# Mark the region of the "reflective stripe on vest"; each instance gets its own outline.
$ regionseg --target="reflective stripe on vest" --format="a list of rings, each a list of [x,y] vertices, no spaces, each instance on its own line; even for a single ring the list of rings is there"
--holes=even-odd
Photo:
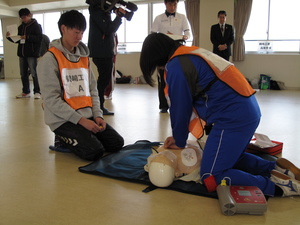
[[[62,85],[63,91],[63,98],[72,108],[76,110],[88,107],[92,107],[92,99],[90,95],[89,86],[89,61],[88,57],[80,57],[80,60],[77,62],[72,62],[67,59],[61,51],[54,47],[53,47],[48,50],[52,52],[56,59],[59,67],[60,73],[60,81]]]
[[[204,133],[204,128],[206,124],[206,122],[200,118],[194,107],[193,110],[190,120],[189,127],[189,131],[194,137],[198,139],[202,137]]]

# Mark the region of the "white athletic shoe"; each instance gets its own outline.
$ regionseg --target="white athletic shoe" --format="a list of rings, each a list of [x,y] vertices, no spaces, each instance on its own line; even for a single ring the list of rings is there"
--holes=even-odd
[[[30,93],[26,94],[24,93],[22,93],[16,96],[17,99],[24,98],[30,98],[30,96],[31,98]]]
[[[287,175],[292,178],[297,180],[300,181],[300,169],[297,167],[292,163],[288,160],[284,158],[279,158],[276,162],[275,170],[277,170]]]
[[[41,98],[41,94],[39,93],[35,93],[34,95],[34,99],[40,99]]]
[[[285,196],[293,196],[300,195],[300,182],[278,171],[274,170],[271,173],[271,175],[270,180],[276,184],[274,185],[276,185],[282,189],[284,194],[282,195]]]

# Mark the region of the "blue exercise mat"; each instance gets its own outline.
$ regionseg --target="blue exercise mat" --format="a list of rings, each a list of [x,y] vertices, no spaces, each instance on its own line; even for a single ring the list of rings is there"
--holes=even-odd
[[[118,152],[107,155],[94,162],[89,164],[85,166],[79,167],[80,172],[98,175],[117,179],[132,182],[140,183],[144,184],[148,186],[142,191],[148,192],[158,188],[151,184],[148,175],[143,166],[147,164],[147,159],[152,153],[152,148],[160,145],[160,142],[153,142],[142,140],[130,145],[125,146]],[[208,192],[205,186],[201,184],[192,181],[188,182],[178,180],[175,181],[169,186],[163,189],[168,189],[186,193],[191,194],[208,197],[214,198],[218,198],[216,192]],[[275,160],[275,157],[266,155],[266,160]]]

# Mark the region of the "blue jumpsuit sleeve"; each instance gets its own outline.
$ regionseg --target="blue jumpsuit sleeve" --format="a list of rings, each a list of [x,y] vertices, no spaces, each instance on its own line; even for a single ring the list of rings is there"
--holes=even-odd
[[[168,85],[168,93],[170,101],[170,115],[172,130],[172,134],[178,147],[185,147],[189,132],[189,125],[192,112],[193,101],[190,88],[180,65],[179,60],[175,57],[167,64],[166,69],[167,74],[166,78],[166,82]]]

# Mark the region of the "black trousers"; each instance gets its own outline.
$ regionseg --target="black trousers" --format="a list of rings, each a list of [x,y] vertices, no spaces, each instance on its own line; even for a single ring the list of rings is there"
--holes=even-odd
[[[111,80],[112,73],[113,69],[113,57],[107,57],[103,58],[94,58],[92,59],[97,68],[98,72],[97,88],[98,90],[100,101],[100,105],[101,109],[103,109],[105,100],[104,95],[105,91]]]
[[[102,156],[106,152],[115,152],[121,149],[124,144],[124,140],[122,136],[108,124],[106,126],[106,130],[99,132],[95,134],[80,125],[71,123],[72,122],[67,122],[62,125],[54,131],[55,135],[59,138],[64,147],[69,149],[78,156],[83,159],[92,161],[96,160]]]
[[[169,108],[166,97],[165,96],[164,89],[166,85],[164,77],[164,70],[160,69],[158,69],[157,79],[158,81],[158,89],[159,105],[159,109],[167,109]]]
[[[229,52],[225,50],[223,51],[213,51],[213,53],[214,53],[226,60],[229,61],[230,56],[230,52]]]

